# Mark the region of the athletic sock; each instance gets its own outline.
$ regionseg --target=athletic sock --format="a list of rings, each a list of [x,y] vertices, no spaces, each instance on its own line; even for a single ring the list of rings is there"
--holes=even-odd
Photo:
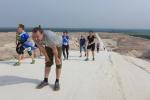
[[[56,82],[59,82],[59,79],[56,79]]]
[[[44,82],[48,82],[48,78],[44,78]]]

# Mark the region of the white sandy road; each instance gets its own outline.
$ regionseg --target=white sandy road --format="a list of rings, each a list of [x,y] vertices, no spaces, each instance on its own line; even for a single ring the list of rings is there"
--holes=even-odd
[[[53,65],[50,77],[50,85],[40,90],[35,89],[36,85],[43,79],[44,65],[44,59],[37,59],[35,65],[30,65],[30,59],[26,59],[24,64],[18,67],[13,67],[12,64],[16,61],[6,61],[0,62],[0,100],[150,100],[150,63],[142,60],[130,57],[118,55],[117,53],[102,51],[96,56],[96,61],[89,61],[87,62],[83,60],[86,58],[78,58],[79,52],[72,51],[70,55],[71,55],[70,60],[63,62],[63,67],[61,81],[61,90],[55,93],[52,88],[55,78],[55,68]]]

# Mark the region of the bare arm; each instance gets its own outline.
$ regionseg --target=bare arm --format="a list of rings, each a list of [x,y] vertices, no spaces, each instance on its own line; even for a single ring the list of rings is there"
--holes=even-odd
[[[18,43],[17,36],[17,32],[16,35],[16,46]]]
[[[45,57],[46,62],[49,62],[50,60],[46,51],[43,45],[41,44],[37,41],[36,40],[36,39],[32,37],[34,41],[38,47],[41,52],[42,52]]]
[[[18,40],[16,38],[16,46],[18,44]]]
[[[45,57],[49,62],[49,58],[45,49],[43,45],[36,44]]]

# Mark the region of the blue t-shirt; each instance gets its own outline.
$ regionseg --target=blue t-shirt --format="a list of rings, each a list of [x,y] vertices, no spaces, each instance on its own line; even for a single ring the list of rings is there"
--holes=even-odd
[[[22,32],[19,36],[19,42],[23,43],[27,41],[29,38],[30,37],[28,33],[26,32]]]
[[[28,41],[29,38],[30,38],[29,34],[27,32],[23,32],[19,35],[19,41],[21,43],[23,48],[28,48],[29,50],[33,50],[37,48],[35,47],[35,43],[33,43],[34,42]],[[29,48],[30,48],[30,49]]]
[[[69,36],[64,36],[63,34],[62,38],[63,42],[63,45],[69,45]]]
[[[22,45],[24,48],[28,48],[28,51],[31,51],[36,49],[35,44],[35,43],[31,41],[27,41]]]

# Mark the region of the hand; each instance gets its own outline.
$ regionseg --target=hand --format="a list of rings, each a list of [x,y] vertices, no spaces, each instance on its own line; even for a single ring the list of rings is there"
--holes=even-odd
[[[46,57],[45,60],[46,64],[48,62],[50,62],[50,61],[49,57]]]
[[[55,59],[56,65],[61,65],[61,61],[60,58],[56,57]]]

